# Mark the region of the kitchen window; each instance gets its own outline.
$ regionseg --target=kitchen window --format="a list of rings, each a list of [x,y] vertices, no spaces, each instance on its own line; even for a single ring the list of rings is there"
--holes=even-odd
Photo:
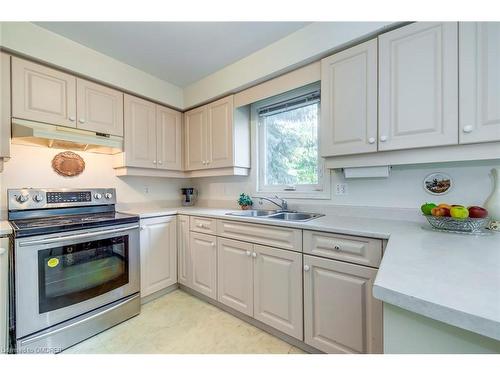
[[[329,187],[325,178],[324,166],[319,154],[318,130],[320,117],[320,86],[318,82],[253,104],[253,114],[257,123],[258,163],[257,192],[263,192],[278,193],[282,196],[310,198],[318,198],[329,197]]]

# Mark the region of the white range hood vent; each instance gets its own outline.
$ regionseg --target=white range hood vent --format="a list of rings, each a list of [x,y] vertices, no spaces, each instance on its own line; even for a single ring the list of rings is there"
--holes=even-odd
[[[19,144],[62,149],[92,152],[106,154],[115,154],[123,152],[123,137],[100,134],[95,132],[31,121],[12,118],[12,143]]]

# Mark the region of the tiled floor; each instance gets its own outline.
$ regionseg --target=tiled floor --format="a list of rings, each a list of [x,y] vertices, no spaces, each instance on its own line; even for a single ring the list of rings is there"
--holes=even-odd
[[[280,354],[297,354],[303,351],[221,310],[182,291],[177,290],[142,306],[142,310],[140,315],[129,320],[64,351],[63,353],[80,354],[108,353],[175,354],[187,353],[191,354],[208,353],[218,354],[222,353],[261,354],[267,353]]]

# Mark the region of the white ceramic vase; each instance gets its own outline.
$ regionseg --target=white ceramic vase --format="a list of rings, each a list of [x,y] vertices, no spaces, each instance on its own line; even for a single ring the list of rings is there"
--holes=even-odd
[[[490,171],[493,177],[493,189],[491,194],[488,198],[484,204],[484,206],[488,211],[489,215],[491,219],[490,229],[496,230],[500,230],[500,172],[500,168],[494,168]]]

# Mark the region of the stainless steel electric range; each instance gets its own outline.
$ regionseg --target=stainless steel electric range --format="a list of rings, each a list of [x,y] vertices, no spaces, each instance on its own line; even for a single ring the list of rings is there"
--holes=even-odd
[[[11,252],[11,340],[14,351],[18,353],[33,353],[58,352],[129,318],[140,313],[139,217],[115,212],[116,194],[115,189],[8,189],[8,218],[14,230],[14,248]]]

